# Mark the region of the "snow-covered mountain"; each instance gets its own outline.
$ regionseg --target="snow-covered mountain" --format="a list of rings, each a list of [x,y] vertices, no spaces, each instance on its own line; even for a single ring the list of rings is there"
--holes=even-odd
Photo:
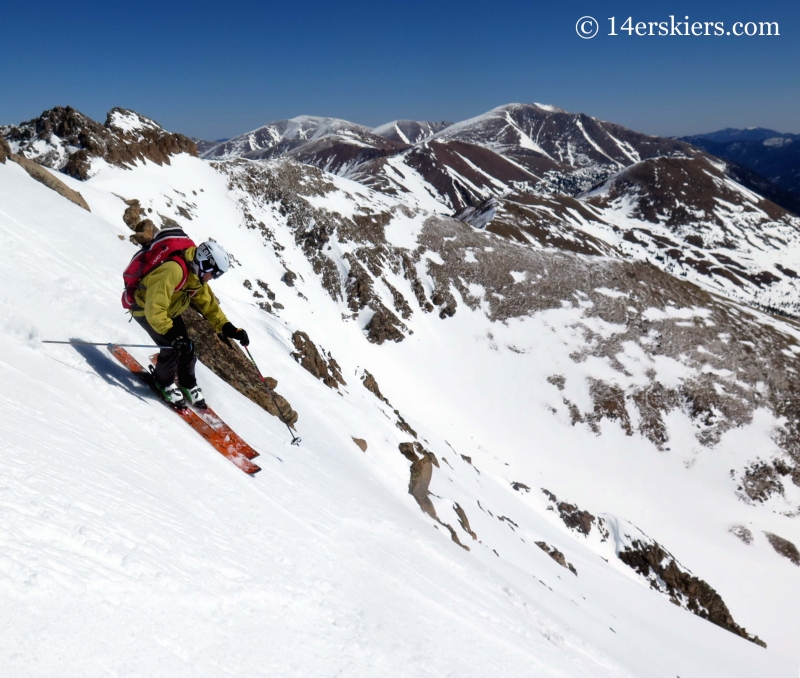
[[[373,129],[373,133],[389,139],[407,144],[414,144],[427,139],[452,124],[451,122],[443,121],[434,122],[428,121],[400,120],[397,120],[381,125]]]
[[[797,667],[800,470],[798,415],[800,324],[746,307],[631,256],[607,215],[625,208],[630,230],[652,222],[650,243],[667,236],[683,249],[691,234],[645,191],[680,178],[680,159],[642,161],[580,198],[522,193],[455,219],[293,159],[205,161],[186,153],[116,165],[101,155],[89,156],[85,182],[50,169],[48,186],[0,143],[0,239],[10,252],[0,299],[3,403],[13,417],[0,426],[4,463],[0,468],[0,591],[13,626],[3,633],[0,652],[12,675],[89,675],[110,669],[120,674],[425,676],[790,676]],[[178,222],[197,241],[213,236],[231,252],[236,266],[212,286],[233,322],[249,330],[255,359],[298,415],[301,449],[290,446],[283,423],[236,390],[246,390],[210,358],[200,370],[201,385],[218,412],[261,453],[262,473],[250,479],[210,448],[99,348],[41,345],[42,338],[143,342],[119,306],[120,273],[136,248],[127,239],[148,219],[158,227]],[[710,163],[707,180],[733,207],[676,192],[714,253],[737,234],[714,220],[733,210],[744,238],[789,237],[760,224],[758,196],[733,197],[740,188]],[[565,229],[547,246],[530,236],[533,216],[548,211]],[[482,227],[496,219],[519,231],[500,235]],[[47,654],[27,652],[33,633]],[[196,338],[204,350],[213,350],[214,335]]]
[[[683,140],[701,148],[714,155],[742,165],[756,172],[796,198],[800,198],[800,134],[781,133],[776,131],[762,128],[754,128],[741,130],[728,128],[719,132],[683,137]]]

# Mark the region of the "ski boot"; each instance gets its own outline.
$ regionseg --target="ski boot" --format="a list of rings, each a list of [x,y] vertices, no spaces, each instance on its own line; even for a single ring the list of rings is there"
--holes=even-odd
[[[173,383],[166,386],[162,386],[156,382],[156,384],[164,399],[169,405],[180,410],[187,408],[188,404],[183,394],[176,384]]]
[[[203,393],[198,385],[190,388],[180,387],[181,390],[190,404],[196,408],[202,410],[207,409],[207,405],[204,399]]]

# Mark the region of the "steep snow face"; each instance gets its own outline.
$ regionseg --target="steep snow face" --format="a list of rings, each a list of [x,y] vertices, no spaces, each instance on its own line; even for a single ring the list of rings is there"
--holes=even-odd
[[[183,154],[167,165],[140,162],[131,171],[100,163],[89,182],[64,179],[88,200],[91,215],[35,182],[13,163],[0,166],[0,242],[16,253],[5,272],[10,293],[0,298],[3,405],[14,417],[0,426],[3,449],[0,594],[16,623],[0,642],[15,674],[108,671],[187,675],[408,675],[531,676],[793,675],[798,628],[796,566],[773,550],[765,532],[800,543],[794,511],[800,498],[791,483],[762,503],[740,501],[729,469],[741,470],[757,454],[769,465],[788,422],[774,404],[793,388],[799,329],[717,299],[647,266],[540,250],[423,211],[349,180],[289,161],[205,163]],[[250,479],[209,448],[99,349],[41,346],[41,337],[142,342],[146,337],[119,308],[120,273],[136,248],[125,241],[124,200],[137,199],[153,220],[176,220],[196,241],[214,236],[233,255],[234,267],[213,286],[232,322],[249,330],[253,355],[300,414],[301,450],[289,446],[284,427],[201,366],[200,381],[215,409],[261,453],[262,474]],[[767,651],[676,606],[625,563],[610,552],[570,530],[551,508],[541,487],[591,508],[632,538],[643,531],[719,592],[737,623],[768,642]],[[297,330],[305,332],[337,361],[346,384],[330,389],[290,357]],[[51,651],[33,657],[19,651],[33,634]],[[745,355],[744,337],[757,337],[759,352]],[[749,545],[728,530],[743,526],[752,534]],[[553,548],[578,572],[561,566]]]
[[[414,144],[426,140],[438,132],[453,124],[446,121],[435,122],[406,120],[396,120],[375,128],[371,131],[375,134],[389,139],[407,144]]]
[[[105,126],[131,136],[135,136],[144,131],[155,132],[163,131],[162,127],[152,120],[134,111],[118,108],[114,108],[109,112]]]
[[[203,157],[211,159],[229,159],[241,157],[258,157],[267,158],[298,147],[306,142],[319,139],[329,135],[338,135],[358,142],[363,136],[372,134],[370,128],[343,120],[332,118],[309,116],[299,116],[294,118],[270,123],[262,127],[231,139],[212,148],[204,153]]]
[[[558,165],[558,171],[572,171],[592,166],[614,170],[646,157],[685,151],[691,147],[680,142],[636,133],[619,126],[582,114],[574,114],[555,107],[536,104],[508,104],[468,120],[457,123],[436,134],[433,138],[441,141],[458,140],[485,146],[505,155],[514,155],[522,164],[537,163],[547,160]]]

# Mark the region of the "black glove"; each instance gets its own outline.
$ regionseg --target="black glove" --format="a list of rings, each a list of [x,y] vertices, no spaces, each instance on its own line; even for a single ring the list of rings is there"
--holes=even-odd
[[[180,336],[172,342],[173,349],[182,355],[188,355],[192,354],[194,349],[194,345],[192,340],[184,336]]]
[[[193,341],[180,332],[178,328],[173,325],[163,336],[170,344],[174,350],[183,355],[192,354],[194,347]]]
[[[245,330],[240,328],[236,328],[232,323],[228,322],[223,325],[221,333],[223,337],[235,339],[240,342],[244,346],[249,346],[249,338]]]

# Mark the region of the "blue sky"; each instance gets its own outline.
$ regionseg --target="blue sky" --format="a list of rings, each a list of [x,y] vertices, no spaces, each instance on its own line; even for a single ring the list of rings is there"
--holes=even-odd
[[[70,105],[102,122],[112,106],[129,107],[153,118],[168,129],[208,139],[233,136],[274,120],[304,114],[339,117],[372,126],[397,118],[459,121],[511,101],[550,103],[571,111],[580,111],[651,134],[674,135],[706,132],[725,127],[761,126],[800,134],[800,2],[564,2],[471,1],[339,2],[196,2],[191,5],[166,2],[112,3],[93,0],[73,4],[43,0],[34,7],[20,2],[4,5],[0,60],[0,124],[19,123],[57,105]],[[701,22],[778,21],[781,37],[629,36],[618,27],[631,15],[635,22],[669,21],[669,15]],[[589,41],[577,37],[575,23],[586,14],[599,20],[599,34]],[[616,17],[618,37],[608,37],[610,16]]]

